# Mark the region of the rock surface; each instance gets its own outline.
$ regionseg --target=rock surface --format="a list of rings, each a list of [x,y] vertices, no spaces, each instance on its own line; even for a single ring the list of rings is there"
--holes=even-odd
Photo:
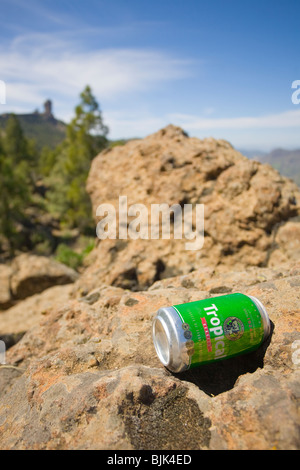
[[[102,240],[90,255],[90,265],[75,283],[33,292],[34,278],[23,267],[12,283],[4,284],[0,294],[0,303],[10,290],[29,297],[0,314],[0,333],[7,342],[6,365],[0,367],[0,449],[148,449],[152,450],[233,449],[300,449],[300,338],[299,319],[300,313],[299,212],[300,195],[297,186],[267,166],[246,159],[224,141],[189,139],[181,129],[171,126],[141,141],[134,141],[98,156],[93,163],[88,184],[94,207],[103,202],[116,203],[120,193],[128,196],[128,205],[138,202],[205,203],[205,245],[200,251],[185,251],[184,240]],[[258,297],[266,307],[272,322],[272,335],[256,352],[173,375],[163,367],[156,356],[151,335],[151,324],[154,313],[161,307],[231,293],[240,292]],[[16,274],[1,272],[12,280]]]
[[[40,324],[28,331],[18,343],[7,352],[7,361],[19,369],[0,369],[1,402],[0,407],[0,449],[273,449],[296,449],[300,446],[299,426],[300,356],[299,308],[300,264],[280,269],[264,268],[253,268],[249,271],[217,275],[199,270],[187,275],[159,281],[149,291],[133,292],[110,286],[98,288],[84,297],[71,299],[59,307],[54,306],[46,311]],[[273,325],[272,337],[256,352],[175,375],[163,368],[156,356],[151,337],[151,321],[153,314],[159,307],[209,297],[223,293],[229,282],[234,290],[257,296],[266,305]]]
[[[12,303],[12,300],[10,286],[10,278],[12,274],[12,270],[9,266],[2,264],[4,265],[0,265],[0,309],[4,309],[9,307]]]
[[[49,311],[52,307],[58,308],[59,304],[63,304],[68,300],[73,288],[72,283],[60,286],[54,286],[47,289],[41,293],[28,297],[0,314],[0,340],[2,335],[6,335],[23,333],[39,323],[45,313]]]
[[[42,292],[52,286],[68,284],[75,282],[79,276],[74,270],[61,263],[49,258],[42,256],[38,256],[26,253],[16,256],[10,266],[4,265],[0,265],[0,309],[5,309],[11,306],[20,300]]]
[[[18,299],[22,299],[34,294],[38,293],[52,286],[66,284],[74,282],[78,278],[78,274],[72,269],[61,263],[47,257],[23,254],[15,258],[12,264],[13,274],[11,278],[11,287],[13,295]]]

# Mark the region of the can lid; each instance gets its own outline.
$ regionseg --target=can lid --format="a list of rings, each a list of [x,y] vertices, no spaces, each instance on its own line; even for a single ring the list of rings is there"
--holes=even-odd
[[[169,332],[166,324],[164,320],[160,317],[155,317],[153,324],[153,337],[155,349],[158,356],[163,365],[167,367],[170,361],[170,343],[171,341]]]
[[[152,333],[155,349],[158,356],[163,365],[173,372],[177,373],[187,369],[189,366],[189,357],[185,346],[186,340],[183,335],[184,331],[182,328],[182,322],[176,310],[172,307],[164,307],[159,309],[153,321]]]

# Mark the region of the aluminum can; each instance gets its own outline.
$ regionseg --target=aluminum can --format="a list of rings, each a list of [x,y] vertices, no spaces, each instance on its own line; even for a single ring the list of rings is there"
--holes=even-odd
[[[160,308],[154,317],[152,330],[154,345],[158,356],[163,365],[171,371],[176,373],[181,372],[190,368],[217,361],[250,352],[258,348],[270,334],[271,329],[269,317],[264,306],[257,298],[239,293],[235,293],[172,306]]]

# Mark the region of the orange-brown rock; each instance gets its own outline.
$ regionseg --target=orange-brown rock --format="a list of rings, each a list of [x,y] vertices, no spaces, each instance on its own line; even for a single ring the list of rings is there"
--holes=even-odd
[[[16,304],[18,301],[42,292],[47,289],[53,286],[69,284],[74,282],[79,277],[77,272],[63,264],[53,259],[43,256],[39,256],[27,253],[23,253],[15,257],[10,265],[0,264],[0,310],[4,310]]]
[[[147,206],[150,215],[150,204],[167,203],[170,207],[174,204],[205,204],[205,241],[202,249],[188,252],[185,247],[186,239],[157,240],[129,239],[101,240],[91,256],[91,265],[80,281],[81,287],[86,283],[87,288],[95,287],[101,282],[135,290],[147,287],[159,279],[189,272],[200,267],[212,267],[218,270],[241,270],[248,266],[268,266],[272,259],[272,266],[278,260],[285,261],[299,257],[299,243],[291,244],[290,228],[285,229],[289,221],[300,214],[300,191],[296,184],[281,175],[270,166],[247,159],[224,140],[189,138],[180,128],[169,126],[144,139],[132,141],[123,146],[104,151],[94,159],[89,176],[87,188],[92,200],[94,215],[98,206],[104,203],[111,203],[118,213],[119,195],[126,196],[128,206],[139,202]],[[295,221],[293,231],[298,234],[300,223]],[[151,219],[144,222],[150,226]]]

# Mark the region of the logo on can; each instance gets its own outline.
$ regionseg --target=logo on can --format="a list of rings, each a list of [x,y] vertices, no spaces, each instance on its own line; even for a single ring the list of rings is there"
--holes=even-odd
[[[232,316],[225,319],[223,326],[225,337],[232,341],[235,341],[239,339],[243,336],[244,330],[244,325],[242,321],[238,318]]]

